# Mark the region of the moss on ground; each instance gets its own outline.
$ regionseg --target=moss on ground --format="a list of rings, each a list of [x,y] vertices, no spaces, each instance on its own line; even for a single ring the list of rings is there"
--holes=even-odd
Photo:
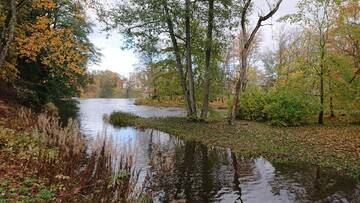
[[[243,121],[236,121],[233,126],[228,125],[226,121],[200,122],[191,122],[183,118],[169,117],[171,118],[137,118],[135,124],[137,128],[153,128],[179,137],[185,140],[190,140],[197,141],[212,146],[228,147],[246,157],[258,156],[262,156],[273,162],[283,163],[300,162],[317,165],[322,167],[335,169],[340,173],[344,173],[360,178],[360,126],[355,125],[321,126],[313,125],[298,127],[273,127],[263,123]]]

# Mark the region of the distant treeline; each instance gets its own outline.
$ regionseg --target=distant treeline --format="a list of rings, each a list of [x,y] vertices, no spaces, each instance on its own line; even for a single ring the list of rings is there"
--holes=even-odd
[[[94,71],[89,74],[89,82],[86,87],[83,88],[81,92],[81,97],[86,98],[125,98],[136,97],[138,91],[136,91],[134,86],[130,80],[122,76],[117,73],[107,70],[103,71]]]

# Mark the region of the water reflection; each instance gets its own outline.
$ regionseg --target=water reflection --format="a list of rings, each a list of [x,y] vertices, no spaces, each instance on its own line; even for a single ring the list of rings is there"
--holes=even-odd
[[[324,170],[315,167],[298,164],[290,164],[274,165],[262,158],[245,159],[227,149],[213,148],[194,142],[184,142],[165,133],[150,129],[141,130],[132,128],[115,128],[111,126],[105,126],[107,133],[111,138],[113,147],[119,156],[129,150],[135,152],[135,167],[140,171],[139,184],[147,181],[147,189],[152,192],[153,202],[169,202],[174,201],[185,202],[360,202],[360,184],[354,180],[345,178]],[[78,118],[83,131],[90,139],[98,134],[104,127],[102,120],[102,115],[117,110],[124,110],[136,112],[145,116],[152,116],[181,115],[182,111],[178,109],[168,108],[157,109],[153,108],[134,106],[132,101],[122,100],[81,100]]]
[[[360,202],[359,193],[360,190],[359,185],[356,181],[337,176],[328,172],[312,167],[303,167],[295,165],[287,166],[275,166],[262,158],[250,159],[245,159],[228,150],[214,149],[192,142],[185,142],[175,146],[171,153],[164,153],[160,151],[153,150],[152,159],[155,159],[150,169],[152,188],[154,192],[154,199],[158,202],[168,202],[172,200],[186,200],[186,202]],[[161,146],[157,146],[156,149],[161,149]]]

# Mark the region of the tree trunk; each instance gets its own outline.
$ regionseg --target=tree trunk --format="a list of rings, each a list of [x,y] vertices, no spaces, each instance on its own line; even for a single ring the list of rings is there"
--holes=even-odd
[[[320,109],[318,123],[320,124],[324,124],[324,62],[325,54],[323,50],[321,50],[321,54],[320,75]]]
[[[184,75],[182,62],[181,61],[181,56],[180,52],[175,35],[174,30],[173,22],[172,21],[169,10],[165,1],[164,8],[164,9],[166,17],[167,25],[170,35],[170,36],[173,46],[176,62],[176,68],[178,72],[180,80],[180,84],[182,88],[184,96],[185,103],[187,111],[187,116],[191,116],[192,114],[191,101],[188,89],[186,83],[186,76]]]
[[[320,76],[320,110],[318,118],[318,122],[319,124],[323,124],[324,122],[324,82],[323,73],[321,73]]]
[[[352,49],[353,54],[350,55],[352,55],[355,68],[356,72],[355,71],[354,75],[349,82],[350,84],[355,80],[358,75],[360,75],[360,44],[359,46],[360,41],[358,40],[354,40],[354,42],[352,44],[353,49]]]
[[[186,66],[188,77],[188,87],[189,91],[190,109],[190,116],[193,120],[197,118],[196,105],[195,95],[194,80],[192,68],[192,58],[191,37],[191,20],[190,22],[191,17],[190,4],[190,0],[185,0],[185,36],[186,62]]]
[[[333,102],[333,96],[330,96],[330,117],[335,117],[334,107]]]
[[[320,110],[318,118],[318,122],[319,124],[323,124],[324,122],[324,82],[325,56],[325,41],[326,40],[322,39],[320,41],[321,55],[320,61],[321,59],[320,66],[320,72],[319,76],[320,82],[320,91],[319,89],[320,96],[319,94],[320,100]]]
[[[241,60],[240,75],[238,80],[236,84],[235,90],[235,94],[233,100],[232,107],[230,113],[229,120],[229,124],[231,124],[232,125],[236,117],[236,114],[238,110],[239,103],[239,99],[241,92],[245,91],[247,80],[246,71],[247,73],[247,56],[248,48],[244,47],[242,51],[241,52]],[[246,34],[242,35],[244,36],[245,35],[246,37]]]
[[[202,119],[206,119],[208,114],[209,100],[210,79],[210,74],[209,72],[211,59],[212,45],[213,22],[214,14],[214,0],[209,0],[208,20],[207,37],[206,51],[205,62],[204,76],[203,97],[203,101],[201,113],[201,117]]]
[[[16,9],[15,0],[10,0],[10,9],[11,17],[9,23],[8,28],[4,28],[9,30],[6,38],[5,30],[4,30],[5,42],[0,49],[0,67],[1,69],[5,61],[10,45],[12,42],[14,38],[16,22]]]
[[[329,96],[330,94],[329,103],[330,113],[330,117],[335,117],[334,106],[333,102],[332,87],[331,81],[329,78]]]

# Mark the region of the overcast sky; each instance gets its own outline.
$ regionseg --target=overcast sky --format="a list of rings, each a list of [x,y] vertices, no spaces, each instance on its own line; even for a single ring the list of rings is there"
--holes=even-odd
[[[114,31],[110,33],[105,33],[101,31],[98,25],[96,25],[92,34],[90,35],[90,39],[95,46],[99,48],[102,55],[101,63],[90,65],[89,70],[110,70],[118,73],[123,76],[128,77],[130,73],[134,71],[134,68],[138,61],[137,55],[131,50],[122,50],[121,47],[122,43],[122,39],[121,35]],[[283,0],[283,1],[278,11],[271,20],[270,18],[267,23],[274,24],[271,26],[265,26],[261,28],[261,33],[262,37],[261,48],[262,50],[269,49],[273,49],[274,47],[273,39],[277,32],[280,27],[279,23],[276,22],[278,18],[284,15],[292,13],[296,11],[295,7],[298,0]],[[255,0],[255,6],[256,10],[261,10],[266,11],[267,5],[265,0]]]

